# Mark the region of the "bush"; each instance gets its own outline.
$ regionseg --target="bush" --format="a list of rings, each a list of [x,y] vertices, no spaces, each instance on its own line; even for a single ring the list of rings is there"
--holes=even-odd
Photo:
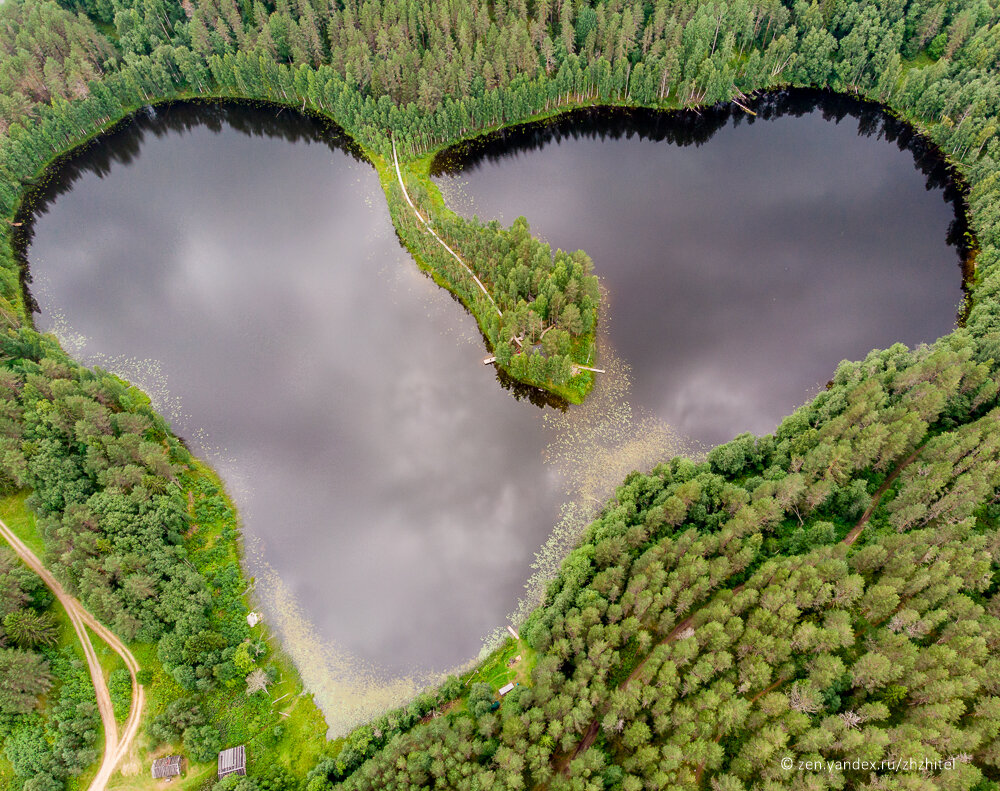
[[[116,719],[121,719],[127,715],[131,706],[132,696],[132,686],[131,677],[127,669],[118,668],[110,673],[108,686]]]
[[[947,34],[943,32],[935,37],[930,43],[926,49],[928,56],[936,60],[940,58],[944,53],[947,42]]]
[[[183,736],[184,748],[193,759],[199,762],[207,762],[215,759],[218,753],[222,748],[222,739],[217,729],[211,725],[192,726],[184,731]]]

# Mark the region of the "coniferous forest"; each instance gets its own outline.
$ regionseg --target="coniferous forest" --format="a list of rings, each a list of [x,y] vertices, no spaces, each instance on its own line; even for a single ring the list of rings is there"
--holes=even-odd
[[[1000,8],[987,0],[492,0],[3,0],[0,9],[0,474],[6,512],[64,587],[137,655],[139,673],[105,663],[120,722],[141,689],[145,700],[137,747],[146,779],[151,758],[177,751],[211,770],[185,778],[186,787],[270,791],[413,789],[586,791],[806,789],[1000,790],[1000,97]],[[928,347],[895,346],[838,367],[826,388],[766,437],[742,435],[695,461],[683,458],[628,476],[608,499],[520,629],[531,678],[498,701],[491,685],[457,677],[333,741],[307,695],[281,720],[265,695],[269,686],[302,692],[282,652],[250,631],[236,515],[216,476],[192,455],[141,391],[108,372],[84,367],[32,326],[23,223],[50,164],[149,104],[180,100],[234,100],[280,104],[332,119],[378,171],[396,231],[416,262],[473,313],[499,366],[515,379],[577,402],[586,399],[601,299],[599,266],[583,251],[551,250],[521,217],[508,226],[464,220],[447,208],[430,175],[436,152],[491,130],[592,105],[641,106],[667,110],[753,102],[755,96],[796,87],[828,89],[880,104],[938,147],[965,191],[974,271],[964,325]],[[41,581],[4,548],[0,559],[0,786],[35,791],[88,788],[104,744],[93,687],[63,614]],[[250,773],[215,782],[215,753],[248,742]]]

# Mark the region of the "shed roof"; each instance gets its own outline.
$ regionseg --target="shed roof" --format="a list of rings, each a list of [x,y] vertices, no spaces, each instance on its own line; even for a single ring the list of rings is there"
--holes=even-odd
[[[242,745],[221,751],[218,756],[218,776],[220,779],[230,774],[245,774],[246,765],[245,746]]]
[[[181,755],[176,755],[159,758],[154,760],[152,766],[152,779],[161,779],[179,776],[181,771]]]
[[[499,689],[499,695],[503,696],[507,694],[514,689],[515,683],[509,683]]]

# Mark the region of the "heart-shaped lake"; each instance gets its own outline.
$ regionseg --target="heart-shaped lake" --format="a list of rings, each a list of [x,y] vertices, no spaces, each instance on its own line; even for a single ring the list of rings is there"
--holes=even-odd
[[[251,559],[269,620],[287,623],[285,589],[320,635],[356,660],[401,675],[421,667],[442,670],[474,656],[485,633],[505,623],[565,498],[560,466],[542,459],[553,440],[562,464],[574,454],[543,411],[499,387],[471,317],[415,267],[395,239],[374,171],[339,147],[331,131],[291,112],[243,107],[170,106],[136,120],[64,165],[37,206],[29,255],[40,328],[55,330],[87,360],[101,363],[149,388],[180,434],[222,472],[269,569]],[[602,139],[587,134],[465,175],[485,212],[525,213],[555,244],[588,249],[610,290],[610,340],[634,370],[640,403],[703,440],[722,440],[741,430],[766,431],[831,373],[837,360],[879,345],[930,340],[951,327],[960,296],[960,275],[945,241],[952,210],[925,186],[909,155],[816,113],[722,132],[708,146],[687,149],[641,139]]]

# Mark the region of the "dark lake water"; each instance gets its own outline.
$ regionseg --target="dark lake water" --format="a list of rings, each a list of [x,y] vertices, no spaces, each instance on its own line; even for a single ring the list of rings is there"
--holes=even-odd
[[[954,212],[906,150],[859,131],[853,116],[832,124],[816,106],[748,126],[707,112],[701,118],[588,114],[554,126],[517,131],[449,159],[459,178],[440,177],[456,209],[472,211],[454,188],[461,183],[483,216],[528,216],[536,230],[558,246],[588,249],[608,290],[607,340],[633,370],[632,408],[623,378],[603,377],[589,405],[562,413],[515,398],[481,362],[485,350],[472,317],[417,269],[395,238],[376,175],[329,127],[290,112],[267,108],[173,105],[141,116],[60,167],[37,201],[33,221],[25,228],[38,327],[57,332],[69,349],[146,387],[181,435],[219,470],[239,506],[266,619],[278,626],[335,728],[407,693],[404,676],[422,670],[442,671],[476,656],[485,634],[506,623],[566,498],[567,481],[598,500],[625,472],[676,452],[663,420],[704,442],[723,441],[743,430],[764,432],[829,378],[837,361],[892,343],[929,341],[951,328],[961,295],[957,252],[945,243]],[[396,679],[387,698],[373,692],[371,677]]]
[[[230,485],[249,535],[261,539],[263,555],[321,635],[342,651],[395,673],[424,668],[443,670],[475,656],[486,633],[504,623],[522,591],[533,555],[558,519],[563,488],[543,463],[542,411],[499,387],[474,322],[459,304],[420,273],[397,242],[374,170],[345,151],[327,129],[292,113],[236,107],[173,106],[137,120],[74,160],[50,188],[55,197],[37,211],[29,254],[38,324],[82,345],[81,353],[146,385],[196,453],[206,455]]]
[[[925,143],[875,107],[824,93],[797,92],[771,96],[755,104],[756,119],[737,108],[668,115],[654,112],[583,111],[562,117],[559,122],[515,128],[446,153],[434,163],[439,182],[452,208],[468,216],[512,222],[519,214],[529,218],[533,231],[556,247],[587,250],[608,293],[605,334],[618,356],[631,366],[634,402],[695,439],[714,445],[744,431],[766,433],[828,380],[840,359],[860,359],[872,348],[931,341],[953,329],[963,291],[959,243],[964,229],[944,167]]]

